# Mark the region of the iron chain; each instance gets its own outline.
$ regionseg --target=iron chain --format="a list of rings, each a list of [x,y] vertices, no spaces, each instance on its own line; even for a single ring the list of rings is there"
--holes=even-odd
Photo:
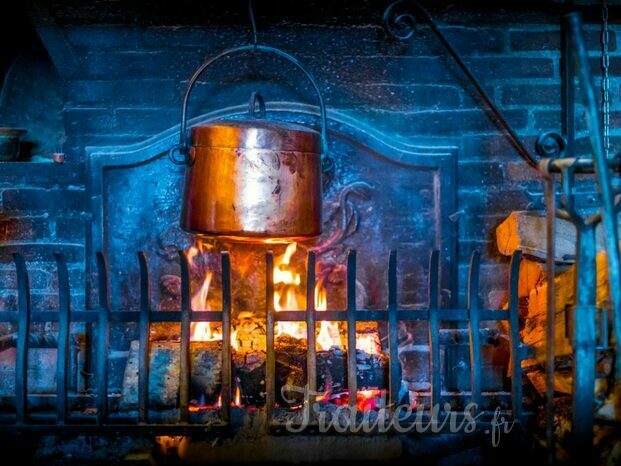
[[[610,157],[610,95],[609,90],[610,86],[609,71],[609,29],[608,25],[609,15],[607,0],[602,0],[602,16],[601,39],[601,61],[602,75],[601,84],[602,104],[603,136],[604,148],[607,159]]]

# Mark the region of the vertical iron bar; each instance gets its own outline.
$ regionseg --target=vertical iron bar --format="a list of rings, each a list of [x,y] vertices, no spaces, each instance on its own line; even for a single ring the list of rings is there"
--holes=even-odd
[[[554,464],[555,458],[554,395],[555,348],[556,305],[555,284],[554,279],[549,279],[547,289],[546,342],[546,430],[547,456],[548,464]],[[546,233],[547,235],[547,261],[546,268],[548,277],[555,277],[555,242],[556,198],[554,178],[550,174],[546,182],[546,197],[547,219]]]
[[[140,309],[139,332],[139,348],[138,395],[139,399],[138,408],[138,423],[144,423],[148,422],[148,418],[149,402],[148,398],[149,384],[149,353],[151,296],[148,261],[144,252],[138,252],[138,256],[140,268]]]
[[[265,378],[266,382],[266,422],[268,429],[271,424],[273,411],[275,402],[275,355],[274,340],[275,336],[274,301],[274,285],[273,278],[274,260],[272,250],[266,253],[266,347],[266,374]]]
[[[306,308],[307,344],[307,387],[308,395],[305,406],[308,411],[308,419],[311,419],[313,412],[313,406],[315,402],[315,393],[317,389],[316,352],[316,322],[315,309],[316,305],[315,300],[315,272],[316,256],[314,251],[309,251],[307,261]]]
[[[440,366],[439,333],[439,317],[438,312],[439,302],[439,250],[434,250],[431,254],[429,264],[428,289],[429,327],[430,361],[431,387],[431,399],[430,408],[440,404],[441,400]]]
[[[59,305],[59,333],[57,347],[57,424],[65,424],[68,416],[68,407],[67,392],[69,372],[69,346],[70,324],[70,286],[66,261],[63,255],[58,253],[54,253],[54,257],[57,265]]]
[[[29,280],[25,262],[23,256],[18,253],[14,253],[13,258],[16,270],[18,285],[18,307],[19,311],[18,322],[18,335],[16,360],[15,381],[16,416],[18,424],[25,424],[27,416],[28,386],[27,372],[28,364],[28,349],[30,318],[30,291]]]
[[[593,85],[593,78],[590,67],[590,59],[585,40],[583,36],[581,14],[574,13],[565,16],[571,34],[580,85],[583,96],[587,124],[592,150],[595,173],[601,200],[601,220],[603,225],[610,287],[609,288],[613,311],[613,321],[615,333],[621,336],[621,253],[619,249],[618,223],[617,210],[615,204],[615,191],[612,185],[612,173],[610,169],[604,145],[600,115]],[[621,353],[621,338],[616,338],[616,345],[617,354]],[[588,242],[591,238],[585,238]]]
[[[357,392],[357,371],[356,348],[356,267],[356,251],[350,249],[347,260],[347,377],[349,400],[349,404],[352,408],[356,406]]]
[[[97,375],[97,420],[98,424],[104,424],[107,420],[108,411],[107,400],[108,376],[108,357],[110,325],[110,300],[108,262],[106,256],[101,252],[97,252],[97,258],[99,289],[99,311],[97,351],[96,361]]]
[[[230,257],[228,252],[221,252],[221,259],[222,281],[222,368],[221,403],[221,416],[223,421],[228,422],[230,418],[231,390],[231,306],[231,272]]]
[[[399,394],[401,383],[401,370],[398,353],[398,333],[397,298],[397,254],[396,250],[391,250],[389,256],[388,279],[388,325],[389,347],[389,386],[390,390],[389,395],[389,405],[394,408],[399,402]]]
[[[574,70],[574,60],[570,37],[568,31],[568,27],[566,21],[561,21],[561,84],[562,132],[566,140],[565,157],[573,157],[573,149],[575,133],[574,107],[575,93]]]
[[[522,378],[519,329],[519,298],[518,293],[521,256],[521,251],[517,250],[513,254],[510,265],[510,275],[509,280],[510,284],[509,291],[509,334],[511,350],[511,361],[512,365],[511,370],[512,378],[511,382],[512,388],[512,408],[514,420],[520,422],[522,418]]]
[[[469,330],[470,348],[471,382],[471,400],[477,410],[481,410],[481,373],[482,363],[481,358],[480,335],[479,298],[478,294],[479,290],[479,277],[480,255],[478,251],[473,251],[470,259],[470,263],[468,279],[468,294],[467,298],[468,302]]]
[[[594,404],[595,398],[594,386],[595,382],[595,348],[596,344],[595,319],[597,311],[596,304],[596,237],[594,224],[582,224],[577,226],[578,237],[575,282],[576,298],[576,305],[574,308],[573,333],[574,372],[573,383],[572,440],[574,455],[577,459],[576,464],[591,464],[592,459],[593,443]]]
[[[190,325],[191,317],[190,286],[189,265],[185,251],[179,250],[181,277],[181,300],[180,363],[179,403],[180,417],[180,422],[187,423],[189,418],[189,407],[190,369]]]

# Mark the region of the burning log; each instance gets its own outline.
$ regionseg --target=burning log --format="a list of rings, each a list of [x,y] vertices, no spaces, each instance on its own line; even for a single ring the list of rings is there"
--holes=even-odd
[[[303,394],[298,392],[282,392],[283,387],[289,385],[297,387],[304,387],[306,383],[306,340],[296,338],[287,334],[283,334],[276,339],[275,345],[276,367],[276,399],[279,404],[284,405],[288,404],[284,399],[295,400],[294,405],[303,402]]]
[[[179,370],[180,360],[180,342],[152,342],[149,354],[149,401],[151,406],[159,408],[174,408],[177,404],[180,374]],[[216,402],[221,382],[221,341],[198,341],[190,343],[191,382],[191,398],[202,404],[211,404]],[[126,409],[136,408],[138,401],[138,363],[139,341],[132,341],[123,381],[121,408]]]
[[[317,387],[319,392],[326,393],[340,393],[346,390],[347,386],[346,381],[347,366],[346,357],[346,352],[341,348],[337,346],[333,346],[328,350],[317,351]]]
[[[357,383],[359,388],[386,388],[387,357],[382,353],[376,324],[369,324],[358,331],[356,356],[357,364]],[[285,402],[280,393],[280,388],[288,384],[302,387],[306,386],[306,340],[292,337],[285,334],[276,339],[276,350],[277,396],[280,402]],[[325,393],[325,399],[335,398],[347,391],[347,352],[337,344],[331,346],[323,345],[317,352],[317,391]],[[303,393],[285,393],[286,398],[295,400],[294,404],[303,402]]]
[[[236,388],[240,389],[240,396],[244,405],[261,405],[264,401],[265,381],[264,383],[266,358],[265,347],[266,329],[254,317],[251,312],[241,312],[238,317],[239,323],[232,335],[232,346],[233,370]]]
[[[357,331],[357,350],[356,354],[358,378],[358,387],[363,388],[385,388],[386,384],[387,366],[388,357],[383,354],[379,337],[379,327],[377,323],[366,323],[358,326]]]

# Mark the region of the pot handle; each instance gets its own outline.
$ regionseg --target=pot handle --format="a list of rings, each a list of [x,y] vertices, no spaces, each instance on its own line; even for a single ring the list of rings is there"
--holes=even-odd
[[[327,113],[324,99],[314,77],[308,70],[299,60],[283,50],[270,46],[258,44],[251,44],[227,49],[212,57],[205,61],[194,73],[188,82],[182,102],[179,144],[170,149],[169,154],[170,159],[176,164],[183,164],[190,165],[193,163],[186,137],[187,123],[187,110],[189,98],[195,83],[202,73],[212,64],[224,57],[249,52],[262,52],[278,56],[285,59],[296,66],[305,76],[310,83],[316,95],[318,101],[320,112],[321,127],[320,131],[322,148],[322,170],[325,172],[331,171],[333,167],[333,161],[328,157],[327,134]]]
[[[256,119],[257,109],[258,105],[258,113],[260,119],[266,119],[266,111],[265,102],[261,94],[255,91],[253,91],[250,96],[248,104],[248,115],[250,119]]]

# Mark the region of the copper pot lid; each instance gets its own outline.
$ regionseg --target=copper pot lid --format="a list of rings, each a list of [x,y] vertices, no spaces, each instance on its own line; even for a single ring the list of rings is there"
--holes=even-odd
[[[216,121],[208,125],[195,126],[191,128],[191,144],[196,147],[259,149],[321,153],[322,143],[320,133],[306,126],[293,123],[260,119],[251,120],[236,120]]]

